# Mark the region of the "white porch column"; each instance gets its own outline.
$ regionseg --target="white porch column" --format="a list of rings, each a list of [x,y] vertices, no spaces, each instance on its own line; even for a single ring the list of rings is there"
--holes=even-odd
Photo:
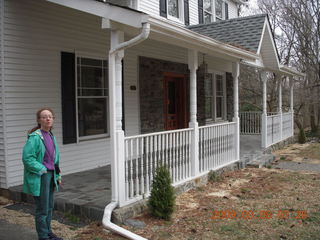
[[[197,77],[196,72],[198,68],[198,52],[195,50],[188,49],[188,67],[190,71],[190,118],[189,127],[194,129],[192,136],[191,155],[191,172],[192,176],[195,176],[199,174],[199,148],[198,144],[199,140],[199,131],[197,119]]]
[[[120,207],[125,200],[125,170],[124,147],[124,132],[122,129],[122,63],[121,61],[124,55],[124,50],[109,55],[109,96],[110,118],[111,153],[112,154],[111,161],[112,189],[112,201],[119,201]],[[124,38],[124,32],[117,30],[111,30],[111,38],[110,49],[114,49],[119,43],[123,42]]]
[[[292,124],[292,131],[291,133],[293,137],[294,134],[294,109],[293,94],[293,84],[294,86],[293,81],[294,81],[293,76],[290,76],[289,81],[290,79],[290,108]]]
[[[262,148],[266,148],[267,146],[267,73],[268,72],[264,71],[261,73],[261,77],[263,84],[263,110],[261,122],[262,123],[261,130],[262,144]]]
[[[233,62],[232,65],[233,86],[234,90],[234,114],[233,121],[236,122],[236,138],[235,142],[236,150],[236,160],[239,160],[240,158],[240,128],[239,109],[239,92],[238,87],[239,83],[240,66],[239,62]]]
[[[280,115],[279,119],[280,117],[280,130],[279,134],[280,136],[280,140],[284,139],[283,138],[283,132],[282,115],[282,81],[281,76],[280,74],[276,74],[276,78],[278,82],[278,114]]]

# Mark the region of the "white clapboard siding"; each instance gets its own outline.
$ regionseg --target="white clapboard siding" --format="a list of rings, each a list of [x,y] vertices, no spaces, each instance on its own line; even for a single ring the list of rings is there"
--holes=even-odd
[[[146,13],[150,15],[157,16],[161,15],[160,14],[160,5],[159,0],[139,0],[139,4],[138,9],[139,10]]]
[[[190,21],[190,25],[195,25],[199,23],[198,6],[198,0],[190,0],[189,3],[189,13]]]
[[[76,144],[62,145],[62,136],[61,96],[60,73],[60,51],[88,53],[87,56],[96,56],[105,57],[109,46],[109,31],[101,29],[101,18],[59,6],[45,1],[27,0],[22,1],[16,0],[5,1],[6,14],[4,19],[6,26],[4,33],[4,41],[6,48],[5,54],[6,62],[5,68],[6,86],[6,110],[7,132],[7,161],[8,187],[22,183],[23,166],[21,160],[22,149],[26,140],[27,130],[35,126],[35,113],[41,106],[51,106],[56,113],[56,118],[54,132],[59,144],[61,155],[61,167],[64,174],[91,169],[109,163],[110,142],[109,138],[87,141]],[[3,164],[0,157],[0,172],[2,178]],[[2,141],[0,135],[0,147]],[[1,185],[4,179],[0,179]]]
[[[225,1],[228,3],[228,9],[229,15],[229,19],[233,18],[237,18],[238,16],[238,8],[237,4],[233,1],[229,0]]]
[[[140,0],[139,3],[138,10],[142,11],[153,16],[160,16],[159,1],[160,0]],[[198,5],[198,0],[189,0],[189,11],[190,25],[194,25],[199,24]],[[234,1],[230,0],[225,0],[228,4],[229,19],[230,18],[237,18],[238,16],[238,9],[237,5]]]
[[[7,184],[6,181],[6,172],[5,151],[4,131],[3,122],[3,96],[4,96],[2,80],[3,82],[3,76],[4,71],[3,73],[4,62],[3,64],[4,58],[3,59],[4,55],[3,32],[4,24],[3,18],[4,20],[4,0],[0,0],[0,188],[5,188]]]

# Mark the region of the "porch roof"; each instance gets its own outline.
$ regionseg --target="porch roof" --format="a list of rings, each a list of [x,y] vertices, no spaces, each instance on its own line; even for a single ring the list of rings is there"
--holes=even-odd
[[[246,49],[257,54],[262,34],[266,16],[266,14],[256,15],[247,17],[235,18],[227,20],[209,23],[189,26],[188,28],[203,35],[208,36],[214,39],[242,48]]]
[[[267,14],[258,14],[258,15],[236,18],[205,24],[194,25],[187,27],[191,30],[209,37],[252,52],[260,56],[259,58],[253,61],[244,60],[244,62],[255,67],[262,68],[286,75],[303,77],[305,75],[292,68],[280,64],[280,59],[272,31],[271,30],[269,19]]]

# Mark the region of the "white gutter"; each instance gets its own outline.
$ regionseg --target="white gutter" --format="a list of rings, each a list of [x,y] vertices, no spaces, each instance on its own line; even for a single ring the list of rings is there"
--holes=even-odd
[[[109,51],[109,67],[110,65],[109,74],[111,75],[110,94],[110,99],[112,106],[110,110],[110,114],[112,117],[110,130],[112,142],[112,148],[113,154],[111,171],[113,171],[113,175],[112,180],[113,181],[112,188],[112,202],[105,207],[104,213],[102,221],[104,227],[125,237],[129,239],[138,240],[146,240],[146,239],[125,229],[118,226],[111,222],[112,211],[118,206],[119,202],[119,193],[118,170],[118,166],[117,157],[118,155],[116,147],[117,145],[116,122],[115,102],[114,100],[116,96],[115,86],[116,78],[121,77],[121,69],[116,68],[116,56],[118,52],[125,49],[133,46],[147,39],[149,35],[150,31],[150,23],[142,23],[142,29],[140,34],[130,40],[126,42],[120,43]],[[124,191],[123,189],[120,190]]]

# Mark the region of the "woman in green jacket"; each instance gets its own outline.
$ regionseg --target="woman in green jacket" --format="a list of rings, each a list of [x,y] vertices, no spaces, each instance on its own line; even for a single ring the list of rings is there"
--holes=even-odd
[[[37,113],[37,126],[29,131],[28,139],[23,149],[23,154],[22,158],[24,166],[24,178],[23,191],[28,194],[31,194],[34,198],[36,206],[35,218],[36,228],[38,234],[39,240],[51,239],[56,240],[61,240],[63,239],[58,237],[51,231],[51,222],[54,205],[53,195],[54,189],[58,190],[58,186],[61,182],[59,163],[59,152],[55,136],[51,133],[54,119],[54,112],[49,108],[42,108]]]

